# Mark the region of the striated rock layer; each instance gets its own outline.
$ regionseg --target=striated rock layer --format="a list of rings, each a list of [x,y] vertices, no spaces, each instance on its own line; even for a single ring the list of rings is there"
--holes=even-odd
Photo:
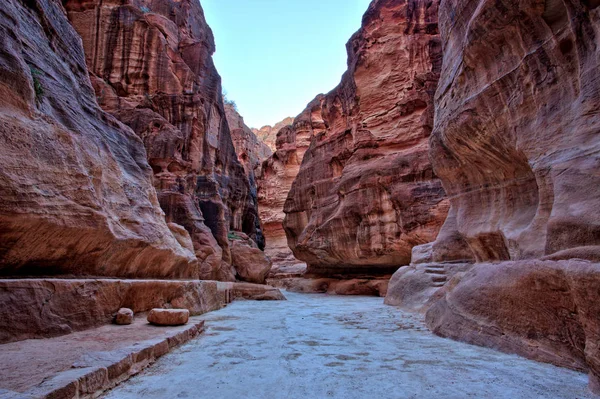
[[[438,334],[523,355],[563,366],[590,371],[590,387],[600,392],[600,307],[600,263],[600,204],[599,177],[600,129],[600,7],[597,1],[448,0],[441,4],[440,22],[444,51],[444,64],[436,97],[436,114],[430,154],[434,168],[450,198],[451,209],[439,237],[431,247],[430,269],[453,269],[453,262],[468,261],[477,263],[456,273],[444,287],[433,294],[426,307],[428,325]],[[416,272],[399,271],[390,284],[391,302],[403,305],[416,297],[415,283],[422,281]],[[414,292],[410,295],[402,295],[403,286]]]
[[[278,266],[289,266],[300,263],[294,256],[289,246],[283,224],[285,216],[284,211],[285,202],[294,180],[298,174],[303,157],[310,144],[312,137],[325,131],[325,127],[321,112],[323,95],[319,95],[309,104],[305,110],[288,125],[282,127],[277,134],[275,153],[263,162],[257,172],[259,214],[267,241],[265,251]]]
[[[7,0],[2,3],[0,14],[0,186],[0,275],[48,275],[65,274],[103,276],[172,278],[195,278],[199,276],[198,263],[192,253],[180,245],[165,222],[152,182],[152,175],[141,140],[128,128],[99,108],[88,75],[80,38],[69,23],[60,2],[39,0],[27,1]]]
[[[448,207],[440,181],[436,178],[428,158],[428,141],[433,125],[433,98],[441,66],[441,48],[437,24],[438,2],[421,0],[399,1],[372,1],[363,19],[362,27],[348,42],[348,68],[339,86],[322,98],[319,111],[324,130],[314,133],[298,174],[289,193],[284,209],[286,216],[284,224],[289,244],[297,258],[307,262],[311,272],[322,274],[389,272],[409,263],[412,247],[434,240],[446,216]]]
[[[283,127],[288,126],[292,124],[295,119],[291,117],[288,117],[272,126],[266,125],[258,129],[255,128],[251,129],[253,133],[273,151],[273,152],[277,150],[276,142],[278,133]]]
[[[206,22],[199,2],[192,0],[128,0],[117,2],[94,0],[64,0],[69,18],[83,40],[88,68],[101,106],[131,127],[144,141],[149,162],[154,172],[154,184],[168,221],[182,226],[190,233],[195,253],[200,262],[201,278],[233,280],[235,271],[230,266],[231,260],[227,236],[230,230],[243,231],[257,241],[262,240],[256,206],[244,169],[237,159],[226,117],[221,91],[221,81],[211,57],[215,49],[212,33]]]
[[[241,162],[249,182],[252,200],[258,210],[257,185],[255,170],[260,167],[261,162],[271,156],[272,152],[268,145],[258,139],[251,129],[245,124],[242,116],[238,113],[233,104],[225,103],[226,117],[231,131],[231,135],[238,159]],[[268,238],[263,234],[257,234],[255,238],[260,249],[265,249],[265,238]],[[261,217],[259,213],[259,225],[262,233]]]
[[[590,2],[549,0],[545,2],[523,1],[447,1],[441,11],[441,24],[444,37],[444,66],[436,100],[436,120],[431,142],[431,159],[451,200],[451,215],[434,247],[434,259],[468,256],[478,261],[518,260],[551,256],[555,259],[582,258],[600,260],[600,193],[596,188],[600,183],[600,177],[597,172],[600,165],[600,92],[599,57],[600,10]],[[459,241],[448,243],[447,237],[460,237]]]

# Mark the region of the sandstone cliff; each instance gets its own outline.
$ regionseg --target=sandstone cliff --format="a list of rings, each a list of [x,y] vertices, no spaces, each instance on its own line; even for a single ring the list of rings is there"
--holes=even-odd
[[[263,160],[267,159],[272,153],[271,149],[265,143],[258,139],[251,129],[245,124],[243,118],[237,111],[233,105],[226,103],[225,105],[226,117],[229,125],[234,146],[239,160],[244,168],[249,184],[251,197],[255,207],[258,209],[257,186],[256,172]],[[265,249],[265,236],[262,225],[260,211],[258,220],[261,234],[256,235],[257,244],[261,249]]]
[[[143,139],[154,174],[154,184],[168,221],[181,225],[190,233],[195,253],[201,264],[201,277],[209,279],[233,280],[228,239],[229,231],[243,231],[258,242],[262,240],[256,206],[244,169],[237,159],[226,117],[221,91],[221,80],[213,64],[211,56],[215,50],[214,40],[198,0],[131,0],[116,2],[65,0],[65,6],[72,24],[82,37],[87,63],[98,99],[103,108],[131,127]]]
[[[270,148],[273,152],[276,151],[276,146],[277,134],[283,127],[291,125],[293,122],[294,118],[288,117],[272,126],[268,125],[263,126],[259,129],[253,128],[252,130],[255,135]]]
[[[87,71],[81,40],[68,21],[60,2],[39,0],[27,1],[5,0],[2,4],[0,15],[0,138],[2,150],[0,156],[0,273],[4,275],[45,275],[68,274],[76,275],[174,278],[197,278],[199,273],[197,262],[193,254],[178,243],[166,223],[152,184],[152,170],[148,164],[142,142],[129,128],[101,110],[96,101]]]
[[[282,127],[277,134],[276,143],[276,151],[272,156],[265,160],[257,171],[258,177],[258,187],[259,215],[262,222],[267,243],[265,251],[277,266],[291,266],[300,262],[294,256],[288,244],[283,224],[284,218],[284,205],[295,178],[298,174],[303,157],[310,144],[312,137],[325,131],[325,127],[321,112],[323,96],[319,94],[299,116],[292,120],[292,124]]]
[[[412,1],[373,1],[363,19],[362,27],[348,42],[348,69],[339,85],[321,100],[320,112],[325,130],[313,135],[285,205],[285,227],[289,243],[296,257],[307,262],[310,271],[323,274],[359,272],[364,273],[389,272],[409,263],[412,246],[434,240],[447,214],[448,205],[440,182],[435,176],[428,158],[428,141],[433,125],[433,98],[441,66],[441,46],[437,25],[438,1],[413,0]]]
[[[591,387],[600,391],[600,311],[599,304],[600,258],[600,199],[598,167],[600,163],[600,55],[600,9],[598,1],[532,1],[450,0],[441,3],[440,22],[444,53],[444,64],[436,97],[435,129],[432,134],[430,154],[434,168],[451,200],[450,213],[438,238],[431,247],[426,268],[439,274],[455,274],[443,288],[425,299],[428,325],[438,334],[511,352],[573,368],[590,370]],[[415,264],[411,270],[400,270],[390,284],[387,302],[403,305],[421,295],[426,277]],[[456,273],[455,262],[459,260],[478,263]]]
[[[254,132],[244,123],[244,119],[238,112],[233,105],[225,103],[226,117],[229,125],[234,146],[239,160],[242,164],[248,178],[254,180],[254,171],[263,161],[273,154],[270,147],[256,136]]]

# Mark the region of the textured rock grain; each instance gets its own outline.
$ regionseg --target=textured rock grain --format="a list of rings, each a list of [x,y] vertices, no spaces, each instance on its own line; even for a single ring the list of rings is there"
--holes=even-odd
[[[226,117],[221,91],[221,81],[211,57],[215,50],[213,35],[206,22],[199,2],[191,0],[128,0],[121,2],[66,0],[65,4],[70,20],[83,39],[87,63],[98,99],[103,108],[131,127],[143,139],[154,174],[154,184],[168,221],[181,225],[189,232],[199,261],[201,278],[228,280],[233,278],[227,236],[229,230],[241,230],[260,242],[261,236],[255,200],[243,168],[237,159]]]
[[[189,319],[189,311],[186,309],[152,309],[148,314],[147,318],[148,322],[155,325],[164,326],[176,326],[183,325],[187,323]]]
[[[23,279],[19,280],[0,280],[0,343],[15,341],[60,336],[110,323],[120,308],[126,307],[136,313],[149,311],[154,308],[184,308],[189,310],[191,315],[198,315],[221,308],[226,304],[226,299],[218,291],[217,282],[197,281],[131,280],[81,280],[49,279]]]
[[[436,98],[435,128],[432,134],[430,155],[434,168],[450,198],[452,209],[432,249],[432,259],[439,271],[449,261],[467,260],[478,263],[467,274],[457,274],[444,288],[427,313],[428,324],[439,334],[557,364],[563,366],[590,371],[590,387],[599,391],[600,355],[598,350],[599,286],[598,263],[587,263],[581,259],[597,262],[600,258],[600,197],[598,168],[600,164],[600,58],[599,54],[600,9],[597,1],[533,1],[452,0],[443,2],[439,13],[444,52],[444,62]],[[398,275],[398,286],[410,280]]]
[[[325,127],[321,112],[323,96],[319,95],[309,104],[305,110],[288,125],[282,126],[277,133],[275,153],[263,162],[257,173],[259,212],[267,242],[264,250],[277,266],[287,266],[301,263],[294,256],[289,246],[283,224],[285,216],[284,211],[285,202],[294,180],[298,174],[303,157],[310,144],[312,137],[325,131]]]
[[[152,184],[152,175],[141,140],[128,128],[101,110],[96,101],[87,71],[81,40],[67,19],[59,1],[29,1],[5,0],[0,15],[0,145],[2,149],[0,156],[0,275],[46,275],[65,274],[101,276],[174,278],[197,278],[199,274],[198,263],[192,253],[181,247],[167,226]]]
[[[434,241],[447,213],[448,205],[440,181],[436,178],[428,158],[428,141],[433,125],[433,99],[441,66],[441,46],[437,25],[438,1],[373,1],[363,18],[362,27],[347,44],[349,68],[338,87],[322,98],[319,112],[323,122],[323,131],[313,133],[299,172],[290,191],[284,208],[286,215],[284,224],[289,243],[296,257],[308,263],[309,271],[326,275],[341,272],[376,272],[387,273],[409,263],[412,246]]]
[[[600,178],[597,173],[600,163],[600,89],[599,58],[600,10],[590,2],[575,1],[529,1],[447,0],[440,11],[440,22],[444,44],[444,65],[436,99],[435,127],[431,140],[431,160],[451,200],[451,215],[434,247],[434,258],[446,260],[457,252],[467,252],[467,256],[478,261],[519,260],[553,255],[555,259],[579,257],[598,260],[600,243]]]

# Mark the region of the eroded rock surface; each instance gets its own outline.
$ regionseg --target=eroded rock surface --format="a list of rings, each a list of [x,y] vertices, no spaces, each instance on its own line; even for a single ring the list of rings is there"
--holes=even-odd
[[[326,275],[334,273],[374,272],[387,273],[409,263],[413,246],[434,241],[447,213],[448,205],[440,181],[436,178],[428,158],[428,141],[433,125],[433,98],[441,67],[441,46],[437,25],[438,1],[412,1],[373,1],[363,19],[362,27],[348,42],[349,69],[344,75],[339,86],[321,99],[319,112],[323,122],[323,131],[314,133],[298,174],[285,203],[285,227],[289,243],[296,257],[308,263],[309,271]]]
[[[302,262],[296,259],[289,246],[283,224],[285,216],[284,211],[285,202],[294,180],[298,174],[304,155],[310,144],[312,137],[325,131],[325,127],[321,112],[323,96],[319,94],[299,116],[294,119],[290,125],[282,126],[277,135],[275,153],[263,162],[257,172],[259,213],[266,239],[265,253],[272,259],[276,266],[291,266]]]
[[[284,127],[292,124],[294,119],[293,117],[288,117],[272,126],[270,125],[266,125],[258,129],[255,128],[251,129],[254,134],[271,149],[272,153],[277,150],[276,143],[277,137],[277,133]]]
[[[64,274],[102,276],[174,278],[195,278],[199,276],[198,264],[193,254],[179,244],[167,226],[152,184],[152,175],[141,140],[127,127],[100,109],[91,86],[80,38],[69,23],[60,2],[7,0],[2,3],[0,19],[0,143],[0,275],[47,275]]]
[[[66,0],[65,4],[70,20],[83,39],[87,63],[98,99],[103,108],[131,127],[144,141],[149,162],[154,172],[154,184],[168,221],[181,225],[189,232],[200,267],[202,279],[232,279],[227,233],[231,230],[243,231],[257,241],[262,241],[256,206],[244,169],[237,159],[226,117],[221,91],[221,81],[211,58],[215,48],[212,32],[206,23],[199,1],[131,0],[116,2]]]
[[[226,103],[225,108],[227,120],[230,127],[233,142],[237,155],[239,161],[241,162],[249,182],[250,192],[252,200],[258,210],[257,185],[255,170],[259,167],[263,160],[267,159],[272,153],[268,145],[258,139],[251,129],[245,124],[243,118],[231,103]],[[255,235],[256,242],[261,249],[265,249],[265,236],[263,230],[261,221],[259,216],[260,234]]]
[[[444,226],[432,248],[431,259],[439,269],[459,260],[477,262],[465,273],[458,273],[434,296],[427,314],[428,324],[436,333],[576,369],[590,370],[590,387],[600,391],[600,354],[598,350],[600,278],[599,271],[600,225],[600,198],[598,169],[600,148],[600,83],[598,46],[600,30],[600,10],[598,2],[580,1],[532,1],[451,0],[443,2],[440,11],[441,34],[444,45],[444,64],[436,97],[436,114],[430,154],[434,168],[451,200],[451,208]],[[411,272],[400,269],[390,286],[410,286]]]
[[[596,172],[600,164],[600,110],[600,83],[598,46],[600,30],[600,10],[590,2],[574,1],[470,1],[454,0],[445,2],[440,11],[440,23],[444,40],[444,65],[436,100],[436,120],[431,142],[431,160],[451,200],[453,219],[447,223],[441,237],[462,237],[472,260],[485,261],[530,259],[551,255],[556,259],[577,257],[598,260],[600,244],[600,178]],[[446,240],[438,240],[434,246],[434,258],[443,259],[462,249],[458,243],[447,247]]]
[[[136,313],[149,311],[154,308],[184,308],[189,310],[191,315],[198,315],[221,308],[227,303],[226,298],[218,291],[218,282],[196,281],[131,280],[108,280],[22,279],[18,280],[0,280],[0,343],[30,339],[44,338],[63,335],[110,323],[119,309],[126,307]]]
[[[239,279],[249,282],[259,284],[263,284],[267,275],[271,269],[272,263],[262,250],[260,250],[255,242],[245,234],[238,232],[233,232],[229,235],[232,259],[232,264],[236,271]]]
[[[600,265],[579,260],[563,261],[533,261],[504,262],[499,264],[484,263],[476,265],[464,275],[459,275],[445,289],[447,293],[427,311],[427,323],[432,330],[440,335],[521,355],[537,360],[548,362],[578,370],[590,370],[590,386],[597,384],[600,373],[600,305],[597,297],[600,292]]]

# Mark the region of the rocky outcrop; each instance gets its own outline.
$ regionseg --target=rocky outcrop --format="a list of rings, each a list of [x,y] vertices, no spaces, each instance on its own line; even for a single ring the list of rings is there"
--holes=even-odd
[[[390,276],[373,276],[366,278],[346,278],[340,279],[320,277],[283,277],[279,276],[272,279],[268,279],[267,283],[275,287],[283,288],[290,292],[307,293],[326,293],[329,295],[348,295],[373,296],[386,297]]]
[[[218,282],[219,289],[226,292],[229,301],[232,301],[240,299],[245,300],[255,300],[260,301],[264,300],[268,301],[277,300],[287,300],[286,298],[279,289],[266,285],[243,282]]]
[[[600,84],[598,47],[600,30],[600,10],[598,2],[578,1],[450,0],[441,3],[440,22],[444,53],[444,64],[436,97],[436,114],[430,154],[434,168],[451,200],[451,209],[439,237],[432,245],[430,259],[439,269],[461,260],[476,263],[457,274],[441,289],[431,295],[426,306],[428,325],[438,334],[581,370],[590,370],[590,386],[600,392],[599,309],[600,253],[600,198],[598,169],[600,148]],[[389,285],[396,303],[406,300],[394,287],[410,287],[415,274],[401,269]]]
[[[237,273],[237,277],[241,280],[258,284],[263,284],[267,275],[271,268],[272,264],[270,260],[251,238],[244,234],[239,232],[233,232],[229,234],[232,259],[232,263]]]
[[[206,22],[199,2],[191,0],[128,0],[119,2],[66,0],[65,5],[70,20],[83,39],[87,64],[99,103],[106,110],[131,127],[145,143],[149,163],[154,171],[154,184],[168,221],[183,226],[190,234],[203,279],[233,280],[227,235],[230,230],[243,231],[257,241],[262,241],[257,211],[244,170],[237,158],[226,117],[221,91],[221,81],[210,57],[215,50],[212,33]]]
[[[239,160],[244,168],[246,174],[251,181],[251,187],[256,187],[254,171],[263,161],[273,154],[268,145],[261,141],[245,123],[243,118],[232,104],[226,102],[225,106],[226,116],[229,125],[234,146]]]
[[[252,131],[256,136],[270,148],[272,152],[277,151],[276,142],[277,138],[277,134],[283,127],[288,126],[292,124],[294,119],[293,117],[288,117],[272,126],[270,125],[265,125],[259,129],[253,128]]]
[[[272,155],[272,150],[266,143],[259,139],[253,131],[245,123],[243,118],[236,109],[234,105],[230,103],[225,103],[226,117],[229,125],[234,146],[236,150],[238,158],[242,164],[248,176],[253,175],[254,171],[263,161]]]
[[[600,291],[600,264],[577,260],[565,261],[532,261],[505,262],[498,264],[485,263],[476,265],[466,273],[460,274],[448,284],[441,299],[435,302],[426,314],[427,326],[440,335],[525,356],[533,359],[583,371],[590,370],[590,387],[598,388],[600,372],[600,303],[598,299]]]
[[[80,39],[66,17],[60,2],[35,0],[31,1],[5,0],[0,11],[0,139],[2,150],[0,156],[0,275],[51,275],[62,274],[104,276],[172,278],[195,278],[199,276],[198,264],[193,254],[179,244],[167,226],[152,184],[152,175],[141,140],[127,127],[100,109],[96,101],[87,71]]]
[[[277,267],[292,266],[302,262],[295,258],[289,246],[283,224],[285,216],[284,211],[284,205],[295,178],[298,174],[304,155],[310,144],[312,137],[325,131],[325,127],[321,112],[323,96],[319,94],[290,125],[284,126],[277,132],[276,151],[272,156],[265,160],[257,171],[259,214],[266,239],[265,252],[273,261]]]
[[[285,228],[289,243],[296,257],[308,263],[310,272],[322,274],[379,272],[385,274],[409,263],[413,246],[434,241],[447,213],[448,207],[440,181],[436,178],[428,158],[428,141],[433,125],[433,99],[442,61],[441,46],[437,25],[438,2],[421,0],[401,1],[381,1],[372,1],[363,19],[362,27],[347,44],[349,70],[345,73],[339,86],[322,98],[320,109],[324,130],[314,135],[285,204]]]

